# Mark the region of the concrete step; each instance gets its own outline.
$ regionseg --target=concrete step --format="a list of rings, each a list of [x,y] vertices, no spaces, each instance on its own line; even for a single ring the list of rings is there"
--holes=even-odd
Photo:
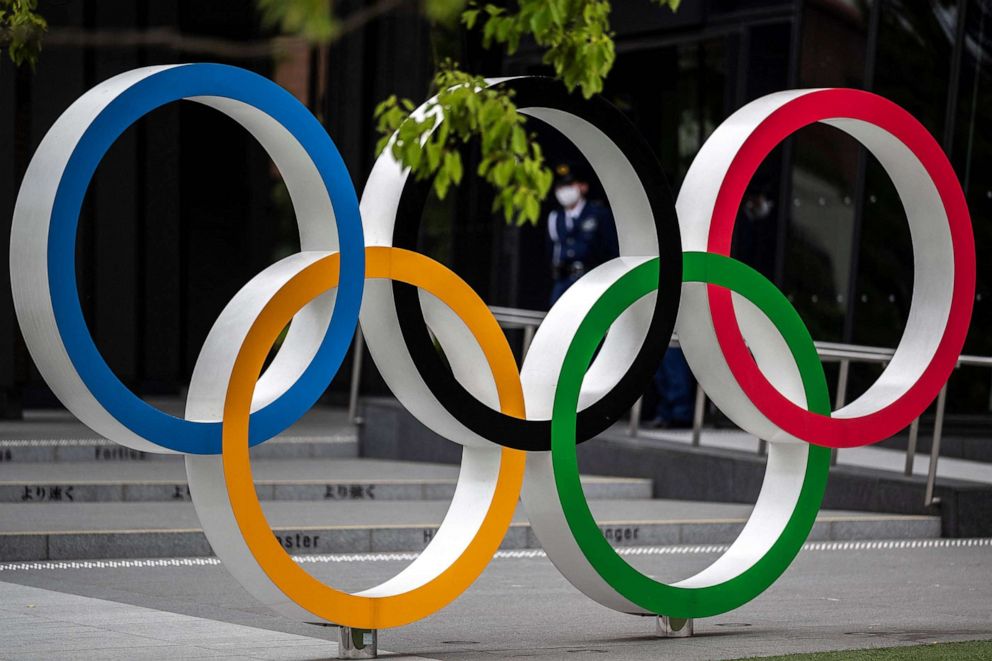
[[[643,431],[635,438],[629,437],[626,423],[616,425],[593,440],[577,446],[579,468],[583,472],[653,479],[656,497],[722,502],[755,502],[766,474],[766,457],[757,454],[758,441],[738,431],[706,429],[700,448],[692,445],[690,431]],[[992,537],[992,484],[945,475],[944,471],[954,463],[942,460],[934,495],[941,500],[938,508],[924,500],[926,478],[918,475],[906,476],[897,471],[845,464],[846,459],[859,453],[841,449],[839,465],[832,467],[822,506],[829,509],[941,516],[944,537]],[[361,408],[365,423],[359,429],[362,457],[411,461],[458,462],[452,444],[422,425],[393,398],[366,398]]]
[[[454,492],[459,467],[454,465],[352,458],[319,459],[262,459],[251,463],[257,492],[261,500],[319,501],[328,500],[450,500]],[[0,503],[91,502],[144,502],[189,500],[185,469],[182,462],[101,462],[0,464]],[[652,497],[652,481],[644,478],[584,476],[582,480],[589,499],[648,499]]]
[[[13,464],[83,462],[135,462],[182,463],[182,456],[174,454],[146,453],[128,448],[108,440],[97,438],[81,438],[77,439],[38,439],[0,440],[0,465]],[[304,436],[285,436],[277,437],[252,449],[252,457],[259,459],[318,458],[346,458],[358,456],[357,436],[352,430],[331,436],[320,437]]]
[[[837,455],[837,465],[885,472],[901,475],[905,468],[905,443],[901,450],[884,444],[840,449]],[[992,463],[943,456],[943,451],[938,464],[937,478],[944,480],[957,480],[992,485]],[[727,449],[755,453],[759,450],[757,438],[743,431],[733,429],[704,429],[701,435],[701,447]],[[692,430],[641,430],[639,438],[654,439],[691,445]],[[929,455],[921,450],[914,455],[912,475],[925,477],[929,470]],[[614,434],[622,430],[614,428]]]
[[[190,502],[169,503],[53,503],[0,505],[0,562],[22,561],[205,556],[212,554]],[[448,506],[442,502],[372,502],[368,501],[296,503],[275,501],[262,504],[267,517],[282,544],[293,553],[345,553],[421,551],[434,534]],[[665,500],[602,500],[589,503],[605,536],[616,545],[638,546],[730,543],[738,534],[752,508],[748,505]],[[891,515],[822,510],[809,539],[813,541],[939,538],[940,517]],[[507,549],[540,548],[520,507],[502,546]]]
[[[137,463],[150,461],[172,463],[183,461],[179,455],[139,452],[105,439],[88,428],[66,411],[61,409],[26,411],[24,420],[0,422],[0,465],[13,464],[81,462],[120,462]],[[357,430],[348,420],[347,412],[342,409],[329,407],[315,407],[289,429],[273,439],[252,449],[252,457],[257,459],[322,458],[358,457]],[[169,399],[151,402],[161,409],[173,415],[181,414],[181,401]]]
[[[992,424],[984,417],[981,427],[969,431],[972,433],[956,432],[948,433],[945,426],[945,431],[942,436],[940,450],[941,462],[948,458],[992,464]],[[929,456],[933,440],[932,425],[927,428],[921,427],[917,443],[917,453]],[[908,434],[904,433],[881,442],[878,446],[900,451],[904,454],[908,444]]]

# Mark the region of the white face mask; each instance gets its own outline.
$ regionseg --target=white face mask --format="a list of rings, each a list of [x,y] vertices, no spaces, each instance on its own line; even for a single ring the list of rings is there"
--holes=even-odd
[[[569,184],[571,185],[560,186],[555,189],[555,196],[559,204],[567,209],[573,207],[580,201],[582,194],[578,184]]]

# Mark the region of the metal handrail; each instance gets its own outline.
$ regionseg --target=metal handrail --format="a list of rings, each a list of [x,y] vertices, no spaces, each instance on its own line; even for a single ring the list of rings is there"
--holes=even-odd
[[[815,341],[814,345],[821,360],[840,363],[835,408],[842,408],[845,404],[850,367],[851,363],[888,364],[896,350],[882,347]],[[491,311],[503,329],[523,329],[523,354],[527,353],[537,328],[546,316],[546,312],[526,309],[490,306]],[[945,414],[947,386],[945,382],[938,396],[924,500],[927,507],[939,503],[939,498],[934,496],[936,476]],[[360,396],[361,362],[364,345],[362,333],[359,329],[356,334],[349,402],[349,416],[353,423],[361,425],[362,421],[358,414],[358,401]],[[700,446],[707,397],[698,386],[693,417],[692,446]],[[905,476],[912,475],[919,431],[919,416],[910,424],[904,471]],[[992,357],[963,355],[958,358],[956,367],[965,366],[992,367]],[[643,401],[638,398],[631,410],[628,433],[632,437],[636,437],[639,430]],[[759,441],[759,455],[767,452],[767,443]],[[678,337],[674,333],[669,346],[679,347]],[[832,454],[832,462],[836,463],[837,450]]]

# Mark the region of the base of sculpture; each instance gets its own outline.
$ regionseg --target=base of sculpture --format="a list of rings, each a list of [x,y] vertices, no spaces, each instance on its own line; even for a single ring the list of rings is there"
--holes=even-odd
[[[339,635],[338,659],[364,659],[377,658],[377,630],[372,630],[338,626]]]
[[[664,638],[684,638],[693,636],[693,619],[671,618],[667,616],[661,615],[656,617],[656,636]]]

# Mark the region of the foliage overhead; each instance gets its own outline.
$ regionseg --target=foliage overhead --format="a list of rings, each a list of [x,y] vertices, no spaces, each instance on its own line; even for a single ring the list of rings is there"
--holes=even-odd
[[[501,210],[507,221],[537,223],[542,201],[550,189],[552,177],[537,143],[525,132],[523,115],[518,114],[510,92],[486,87],[482,78],[462,72],[450,61],[446,61],[434,76],[433,87],[439,94],[425,105],[419,118],[408,118],[408,111],[415,106],[407,99],[388,98],[376,108],[377,129],[383,137],[378,149],[390,148],[394,157],[420,179],[434,177],[434,191],[442,200],[452,183],[460,182],[464,169],[459,145],[475,138],[482,142],[482,158],[477,173],[495,188],[494,210]],[[543,60],[570,92],[578,89],[586,99],[601,91],[604,81],[615,60],[615,48],[609,22],[611,3],[606,0],[518,0],[512,9],[470,0],[461,14],[461,22],[468,30],[481,29],[484,47],[503,46],[509,54],[517,51],[523,39],[530,37],[544,51]],[[681,0],[654,0],[675,11]],[[435,132],[436,118],[444,118]],[[389,138],[396,131],[396,140]]]
[[[6,50],[9,58],[17,66],[27,63],[34,67],[41,49],[42,39],[47,29],[47,23],[37,12],[37,0],[0,0],[0,52]]]
[[[481,145],[481,160],[476,172],[495,188],[494,210],[501,211],[508,222],[535,223],[553,180],[540,148],[525,127],[525,117],[517,112],[510,90],[490,87],[482,77],[462,70],[450,58],[439,62],[431,87],[437,94],[412,116],[414,102],[391,95],[374,109],[380,150],[387,149],[420,180],[432,179],[435,193],[441,199],[464,178],[463,147],[474,140]],[[333,0],[255,0],[263,25],[322,46],[402,5],[416,4],[434,25],[480,31],[485,48],[500,47],[512,55],[527,39],[543,51],[543,61],[570,92],[579,91],[586,99],[602,91],[605,79],[616,59],[610,21],[611,0],[519,0],[501,5],[475,0],[375,0],[341,17],[335,14]],[[15,64],[36,63],[47,24],[37,12],[37,0],[0,0],[0,46]],[[649,0],[675,11],[682,0]]]
[[[419,180],[432,179],[435,194],[441,199],[464,178],[463,147],[473,140],[480,144],[481,158],[476,172],[495,188],[494,211],[501,211],[507,222],[536,223],[553,179],[534,136],[526,131],[524,116],[518,113],[510,91],[489,86],[483,77],[463,71],[451,58],[440,62],[431,84],[436,96],[418,109],[411,100],[391,95],[375,108],[376,129],[380,136],[378,151],[386,149]],[[543,51],[543,61],[570,92],[579,91],[586,99],[602,91],[605,78],[615,62],[615,47],[609,21],[611,0],[522,0],[499,4],[477,0],[421,0],[419,5],[430,21],[447,27],[459,23],[467,30],[480,30],[485,48],[500,47],[512,55],[527,38]],[[340,18],[333,13],[332,0],[256,0],[264,24],[323,45],[375,16],[405,4],[410,0],[380,0]],[[650,0],[675,12],[682,0]]]
[[[456,185],[462,180],[464,168],[459,147],[474,138],[479,138],[481,158],[476,172],[495,187],[494,210],[501,210],[508,223],[516,215],[535,220],[552,181],[551,171],[544,167],[541,149],[524,128],[525,116],[517,112],[511,93],[490,87],[484,78],[460,71],[450,61],[443,63],[434,80],[439,94],[415,113],[412,101],[391,96],[376,107],[377,129],[382,136],[377,151],[389,148],[396,159],[408,167],[419,180],[433,177],[433,187],[438,197],[443,200],[452,184]]]
[[[332,0],[256,0],[256,4],[262,23],[266,27],[279,30],[283,33],[297,35],[313,43],[323,44],[330,42],[338,33],[338,24],[332,12]]]

